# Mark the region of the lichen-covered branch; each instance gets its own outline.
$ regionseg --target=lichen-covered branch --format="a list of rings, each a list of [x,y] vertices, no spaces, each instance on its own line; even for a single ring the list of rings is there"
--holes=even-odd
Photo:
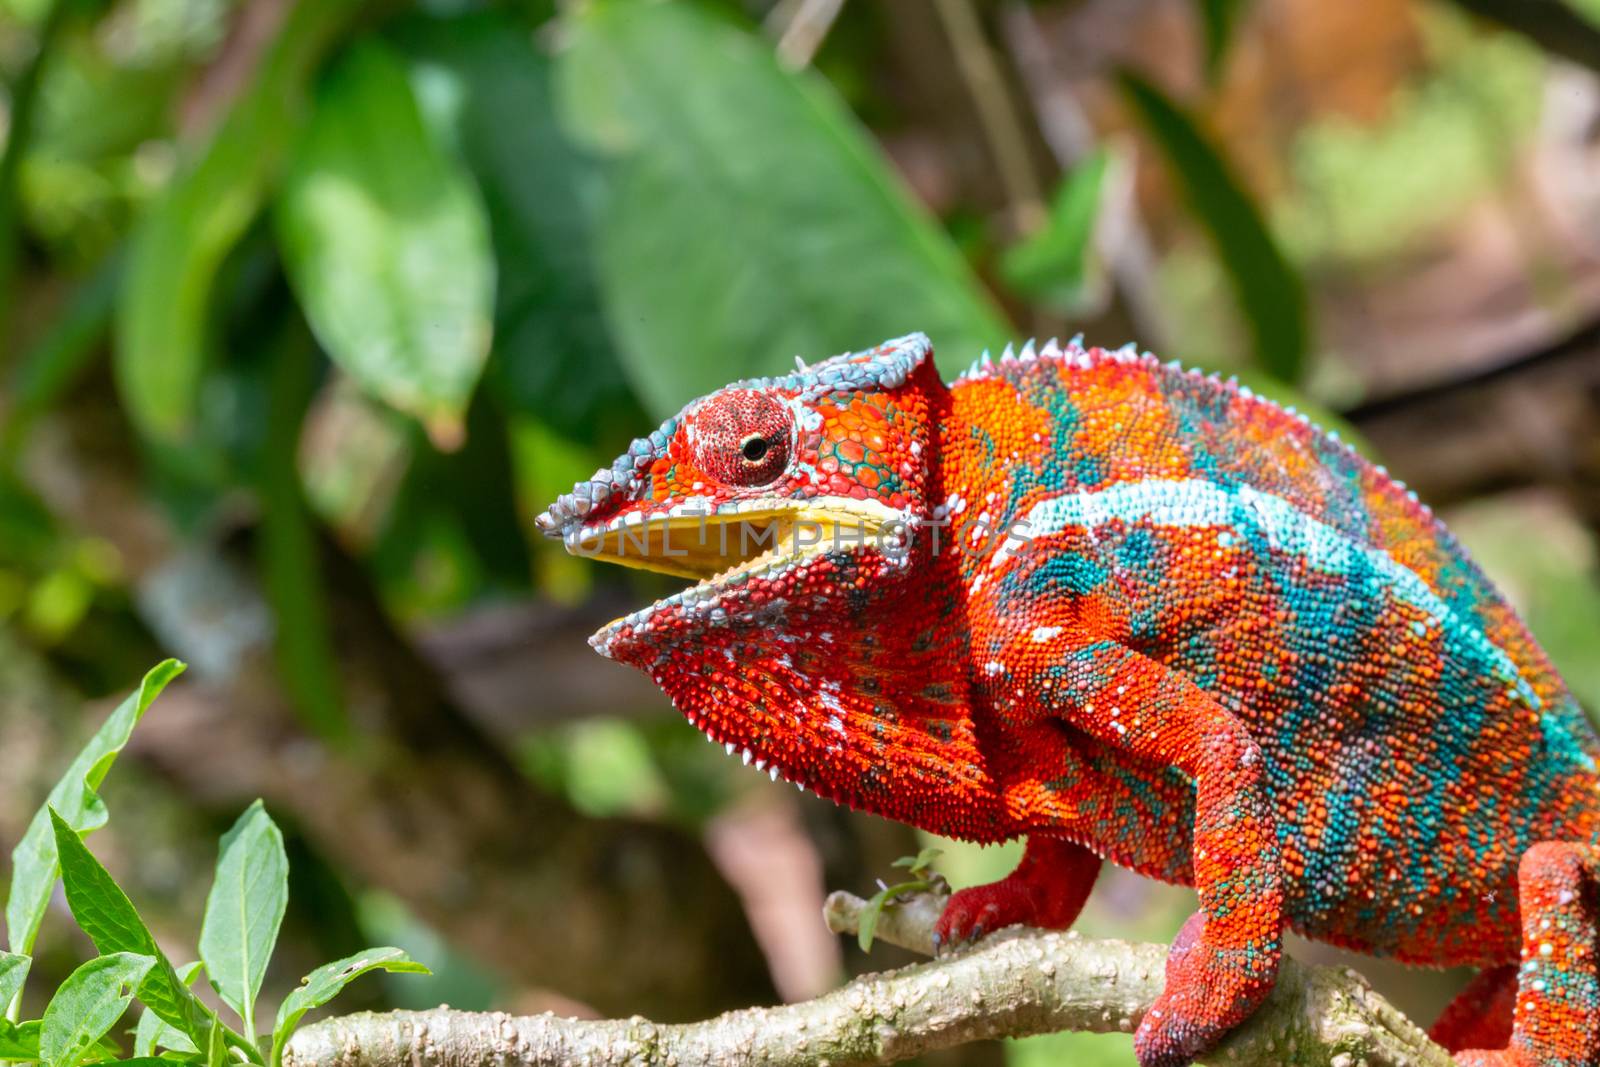
[[[734,1011],[700,1023],[661,1025],[639,1018],[603,1021],[438,1010],[357,1015],[325,1021],[297,1034],[288,1047],[285,1067],[534,1067],[540,1065],[726,1064],[859,1065],[887,1063],[980,1039],[1054,1032],[1132,1030],[1161,987],[1166,948],[1013,928],[941,959],[859,979],[830,994],[801,1004]],[[1451,1058],[1352,972],[1300,966],[1287,960],[1272,998],[1206,1062],[1233,1065],[1326,1065],[1330,1067],[1450,1067]],[[931,931],[944,899],[924,894],[883,913],[877,938],[918,951],[931,952]],[[824,913],[832,930],[853,933],[864,902],[835,892]]]

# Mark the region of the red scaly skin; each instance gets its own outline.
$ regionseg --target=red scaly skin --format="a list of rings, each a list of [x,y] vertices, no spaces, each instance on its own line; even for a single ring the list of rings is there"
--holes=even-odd
[[[839,802],[972,842],[1028,836],[1023,862],[1009,879],[955,894],[937,930],[946,943],[1017,922],[1061,928],[1075,920],[1102,859],[1197,890],[1200,907],[1170,951],[1165,989],[1134,1035],[1142,1067],[1189,1063],[1252,1013],[1273,986],[1285,926],[1338,945],[1423,965],[1476,965],[1488,970],[1442,1017],[1434,1033],[1465,1063],[1526,1067],[1600,1066],[1599,740],[1534,638],[1446,530],[1405,488],[1309,422],[1238,387],[1130,352],[1050,346],[976,366],[951,387],[936,377],[926,337],[914,335],[776,378],[740,383],[698,400],[539,518],[575,552],[689,576],[699,584],[600,630],[594,647],[649,674],[694,725],[759,769]]]

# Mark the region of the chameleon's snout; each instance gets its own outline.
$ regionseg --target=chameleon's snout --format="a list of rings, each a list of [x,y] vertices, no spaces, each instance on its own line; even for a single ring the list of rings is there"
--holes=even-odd
[[[609,468],[601,468],[587,481],[580,483],[571,491],[560,496],[534,520],[536,525],[546,536],[561,539],[602,513],[606,508],[640,499],[648,487],[650,467],[666,451],[677,424],[677,419],[671,419],[645,437],[635,439],[627,451],[618,457]]]

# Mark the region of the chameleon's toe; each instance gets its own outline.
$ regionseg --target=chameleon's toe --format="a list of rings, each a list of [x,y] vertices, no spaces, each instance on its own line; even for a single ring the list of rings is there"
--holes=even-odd
[[[1220,949],[1204,940],[1205,916],[1198,912],[1187,921],[1174,942],[1167,958],[1165,987],[1135,1033],[1135,1051],[1140,1067],[1181,1067],[1215,1046],[1230,1030],[1249,1016],[1271,991],[1276,967],[1247,965],[1239,950]]]
[[[1013,923],[1029,921],[1034,909],[1030,894],[1023,894],[1003,881],[961,890],[952,895],[935,927],[934,944],[950,947],[981,938],[984,933]]]

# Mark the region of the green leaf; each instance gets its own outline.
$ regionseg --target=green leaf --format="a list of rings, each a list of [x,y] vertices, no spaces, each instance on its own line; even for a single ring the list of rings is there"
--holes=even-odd
[[[125,952],[116,952],[93,959],[76,969],[59,987],[43,1014],[40,1036],[40,1054],[45,1067],[74,1067],[124,1013],[140,984],[157,962],[152,956]]]
[[[906,868],[913,874],[921,874],[930,869],[933,862],[937,857],[943,854],[943,849],[936,846],[925,846],[914,856],[904,856],[893,861],[892,866]]]
[[[127,411],[138,429],[158,439],[181,440],[192,430],[206,359],[206,332],[213,281],[224,260],[254,218],[283,161],[304,112],[306,83],[324,51],[362,6],[361,0],[318,0],[293,4],[274,43],[264,56],[252,85],[240,98],[201,157],[181,175],[135,225],[116,320],[115,371]]]
[[[52,807],[72,830],[85,834],[104,825],[109,815],[96,792],[116,758],[126,744],[133,729],[162,689],[185,668],[181,663],[169,659],[149,671],[138,690],[123,702],[109,717],[74,760],[32,820],[12,854],[13,873],[6,911],[9,945],[14,953],[30,953],[59,871],[57,848],[48,813]]]
[[[228,1062],[227,1047],[225,1037],[225,1031],[220,1021],[213,1020],[207,1047],[206,1060],[207,1067],[223,1067]]]
[[[1252,340],[1256,365],[1284,382],[1296,383],[1303,373],[1309,339],[1308,300],[1302,279],[1284,256],[1250,198],[1225,161],[1186,114],[1153,85],[1126,70],[1120,76],[1125,95],[1163,155],[1169,170],[1195,215],[1208,232],[1227,273]]]
[[[686,4],[645,4],[598,1],[578,7],[569,22],[571,45],[558,56],[558,84],[568,123],[585,142],[617,156],[596,241],[605,307],[636,390],[657,413],[671,413],[690,398],[743,376],[785,370],[797,353],[812,359],[921,329],[932,336],[947,371],[964,366],[978,350],[1006,339],[1010,328],[954,246],[898,181],[870,137],[819,77],[781,70],[768,45]]]
[[[156,962],[138,988],[138,996],[147,1008],[191,1038],[198,1045],[205,1043],[214,1016],[183,984],[124,892],[83,843],[73,828],[50,810],[67,902],[78,924],[102,954],[122,952],[151,956]]]
[[[6,1009],[21,993],[31,966],[32,958],[26,955],[8,952],[0,952],[0,1014],[4,1013]]]
[[[373,394],[424,422],[436,442],[451,447],[461,437],[463,413],[487,358],[492,332],[494,266],[485,211],[472,182],[425,129],[403,64],[389,48],[369,41],[354,47],[327,79],[278,201],[276,215],[287,271],[316,335],[331,357]]]
[[[289,993],[281,1003],[274,1026],[272,1064],[276,1065],[280,1060],[282,1046],[306,1012],[329,1002],[354,979],[375,970],[402,973],[430,974],[429,969],[398,948],[382,947],[369,949],[319,968],[304,978],[301,985]]]
[[[1092,278],[1093,240],[1110,155],[1101,149],[1080,163],[1057,188],[1045,226],[1005,252],[1001,261],[1001,272],[1014,291],[1061,314],[1081,313]]]
[[[40,1034],[41,1020],[34,1020],[20,1023],[14,1023],[8,1020],[0,1019],[0,1061],[37,1061],[40,1057]]]
[[[594,247],[598,161],[575,145],[558,124],[552,61],[518,20],[496,13],[478,13],[442,19],[412,18],[395,33],[411,65],[411,78],[424,119],[442,142],[451,143],[477,179],[490,220],[496,263],[495,344],[487,366],[485,385],[505,409],[536,418],[568,439],[594,444],[608,428],[643,419],[624,376],[601,306]]]
[[[159,1047],[187,1054],[198,1054],[198,1048],[188,1036],[165,1022],[153,1012],[147,1009],[141,1015],[134,1037],[134,1057],[139,1058],[152,1058]],[[198,960],[176,969],[179,979],[188,988],[202,971],[202,965]]]
[[[241,1017],[246,1035],[254,1035],[254,1007],[286,908],[288,893],[288,864],[281,833],[258,799],[222,838],[214,883],[207,900],[199,944],[200,955],[211,983],[223,1002]]]
[[[1235,29],[1248,0],[1196,0],[1203,27],[1205,50],[1205,67],[1208,81],[1214,86],[1219,82],[1227,52]]]
[[[901,883],[883,888],[866,902],[858,921],[858,943],[863,952],[870,951],[881,914],[885,907],[890,906],[891,901],[902,894],[920,892],[931,888],[931,883],[924,880],[915,880]]]

